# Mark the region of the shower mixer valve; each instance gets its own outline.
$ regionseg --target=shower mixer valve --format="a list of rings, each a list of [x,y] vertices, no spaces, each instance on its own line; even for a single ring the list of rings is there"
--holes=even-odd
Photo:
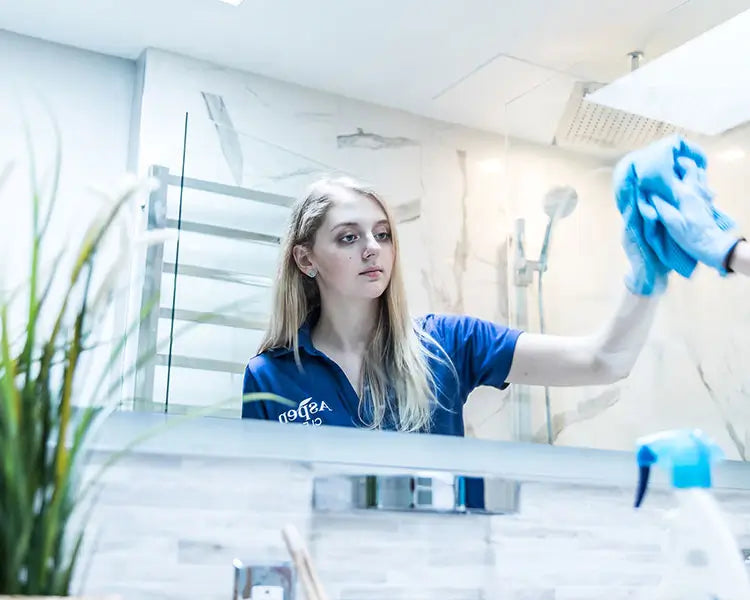
[[[524,247],[525,223],[524,219],[520,218],[515,221],[514,249],[514,284],[517,286],[528,287],[533,282],[534,272],[538,272],[543,273],[547,268],[547,260],[530,260],[526,258]]]

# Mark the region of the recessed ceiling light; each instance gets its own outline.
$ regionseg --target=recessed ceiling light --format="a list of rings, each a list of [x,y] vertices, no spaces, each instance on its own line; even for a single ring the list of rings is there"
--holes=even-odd
[[[500,173],[503,169],[503,164],[501,160],[497,158],[490,158],[478,161],[477,165],[483,172],[490,173]]]
[[[233,6],[239,6],[245,0],[218,0],[221,2],[232,5]]]
[[[586,99],[596,103],[674,125],[700,134],[717,135],[750,120],[750,69],[746,63],[750,54],[750,10],[740,14],[590,94]]]

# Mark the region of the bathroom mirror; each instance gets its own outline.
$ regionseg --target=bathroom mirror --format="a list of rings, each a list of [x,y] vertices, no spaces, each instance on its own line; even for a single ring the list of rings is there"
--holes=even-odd
[[[214,69],[199,60],[151,49],[140,58],[144,74],[138,109],[151,117],[140,122],[138,170],[152,173],[162,184],[143,211],[143,223],[180,228],[180,240],[133,259],[141,278],[133,290],[133,306],[142,306],[149,294],[159,293],[160,309],[142,328],[130,357],[157,342],[157,359],[127,385],[125,405],[136,410],[179,413],[229,400],[212,414],[240,419],[243,368],[256,350],[272,308],[271,288],[290,205],[312,180],[327,174],[344,174],[372,182],[392,206],[400,236],[404,276],[410,311],[468,314],[532,332],[574,335],[594,332],[615,309],[628,263],[620,245],[621,223],[611,191],[612,166],[624,152],[674,132],[683,132],[706,148],[710,164],[709,179],[721,207],[747,228],[750,211],[744,199],[750,134],[743,125],[712,137],[593,103],[590,95],[741,11],[695,2],[672,7],[667,2],[618,31],[617,44],[585,20],[570,28],[558,27],[543,34],[547,43],[517,42],[465,78],[447,76],[419,117],[384,107],[382,92],[369,103],[229,69]],[[513,385],[503,390],[485,387],[474,390],[464,408],[464,437],[630,451],[637,436],[665,428],[700,427],[715,437],[731,458],[744,460],[750,423],[744,362],[750,351],[746,281],[721,277],[701,267],[689,281],[673,275],[641,357],[626,380],[603,386],[552,388]],[[281,422],[317,425],[315,412],[291,407]],[[591,3],[591,11],[611,11],[613,6]]]

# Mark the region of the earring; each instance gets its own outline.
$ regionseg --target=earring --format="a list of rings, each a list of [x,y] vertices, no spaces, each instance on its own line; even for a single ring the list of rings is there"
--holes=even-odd
[[[315,278],[317,274],[317,270],[313,269],[312,269],[306,274],[311,278]]]

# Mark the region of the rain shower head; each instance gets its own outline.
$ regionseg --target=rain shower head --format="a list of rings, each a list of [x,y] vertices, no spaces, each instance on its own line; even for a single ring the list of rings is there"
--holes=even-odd
[[[568,185],[554,186],[545,194],[543,203],[544,211],[551,220],[554,220],[567,217],[573,212],[577,204],[578,198],[576,189]]]
[[[587,100],[587,96],[603,86],[603,84],[592,82],[577,82],[573,86],[568,102],[559,122],[552,143],[557,146],[584,151],[588,150],[597,152],[608,151],[619,154],[644,146],[654,141],[675,133],[687,135],[685,130],[666,123],[604,106]]]

